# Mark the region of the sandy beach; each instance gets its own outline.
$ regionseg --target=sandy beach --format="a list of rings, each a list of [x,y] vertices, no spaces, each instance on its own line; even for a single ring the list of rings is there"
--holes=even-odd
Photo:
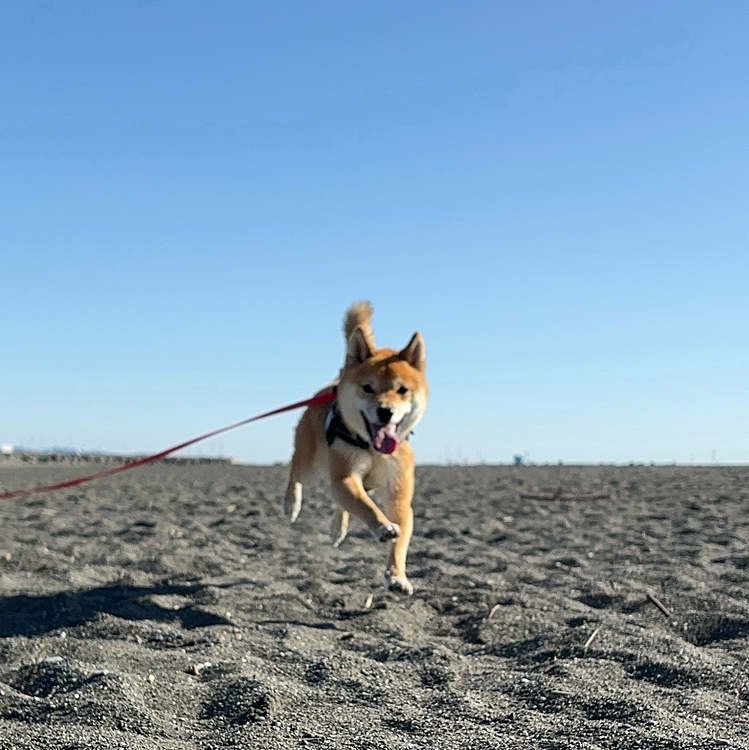
[[[331,505],[324,486],[310,488],[298,522],[290,527],[279,507],[287,471],[282,467],[156,464],[61,492],[2,501],[0,505],[0,747],[56,750],[275,748],[449,748],[706,750],[749,746],[749,467],[531,466],[418,467],[416,480],[415,531],[408,563],[415,596],[403,599],[385,591],[380,581],[386,550],[357,522],[341,548],[331,548],[327,534]],[[0,490],[52,482],[87,472],[86,465],[0,463]]]

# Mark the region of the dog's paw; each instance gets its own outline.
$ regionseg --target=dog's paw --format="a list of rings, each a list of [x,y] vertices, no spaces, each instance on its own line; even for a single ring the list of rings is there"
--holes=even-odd
[[[396,523],[381,524],[375,531],[374,534],[378,541],[383,542],[392,541],[400,536],[400,528]]]
[[[413,595],[413,587],[409,581],[405,576],[395,576],[386,571],[385,576],[385,584],[389,591],[407,596]]]
[[[348,512],[340,509],[337,509],[331,521],[330,530],[331,538],[334,547],[338,547],[346,537],[348,529],[349,517]]]
[[[294,523],[298,517],[301,510],[302,500],[302,486],[300,482],[295,482],[289,485],[284,500],[284,513],[288,516],[291,523]]]

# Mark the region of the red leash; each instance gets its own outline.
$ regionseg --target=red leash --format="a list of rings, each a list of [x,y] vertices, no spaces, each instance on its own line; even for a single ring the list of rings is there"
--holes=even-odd
[[[0,493],[0,500],[25,495],[53,491],[71,487],[158,461],[177,451],[214,436],[259,420],[282,413],[307,406],[331,403],[335,398],[335,392],[329,391],[315,396],[309,399],[278,408],[246,419],[222,428],[217,429],[152,455],[141,458],[134,461],[93,474],[61,482],[56,484],[17,490]]]

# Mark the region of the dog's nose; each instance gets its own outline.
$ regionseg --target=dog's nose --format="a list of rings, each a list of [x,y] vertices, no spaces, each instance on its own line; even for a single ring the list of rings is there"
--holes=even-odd
[[[380,419],[381,424],[385,424],[389,423],[393,415],[393,411],[389,408],[379,407],[377,410],[377,414],[379,421]]]

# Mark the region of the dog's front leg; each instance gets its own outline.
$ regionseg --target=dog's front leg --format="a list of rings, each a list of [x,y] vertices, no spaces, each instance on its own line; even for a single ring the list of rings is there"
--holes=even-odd
[[[406,576],[406,558],[413,527],[413,513],[411,505],[414,487],[413,463],[405,463],[397,480],[389,487],[387,509],[388,515],[400,528],[401,532],[399,537],[395,539],[391,545],[385,577],[386,586],[392,591],[408,595],[413,594],[413,588]]]
[[[333,494],[340,505],[344,510],[357,516],[365,523],[379,541],[385,542],[397,539],[402,532],[397,524],[392,523],[388,518],[377,506],[364,488],[361,478],[355,474],[351,474],[342,478],[333,478],[332,483]]]

